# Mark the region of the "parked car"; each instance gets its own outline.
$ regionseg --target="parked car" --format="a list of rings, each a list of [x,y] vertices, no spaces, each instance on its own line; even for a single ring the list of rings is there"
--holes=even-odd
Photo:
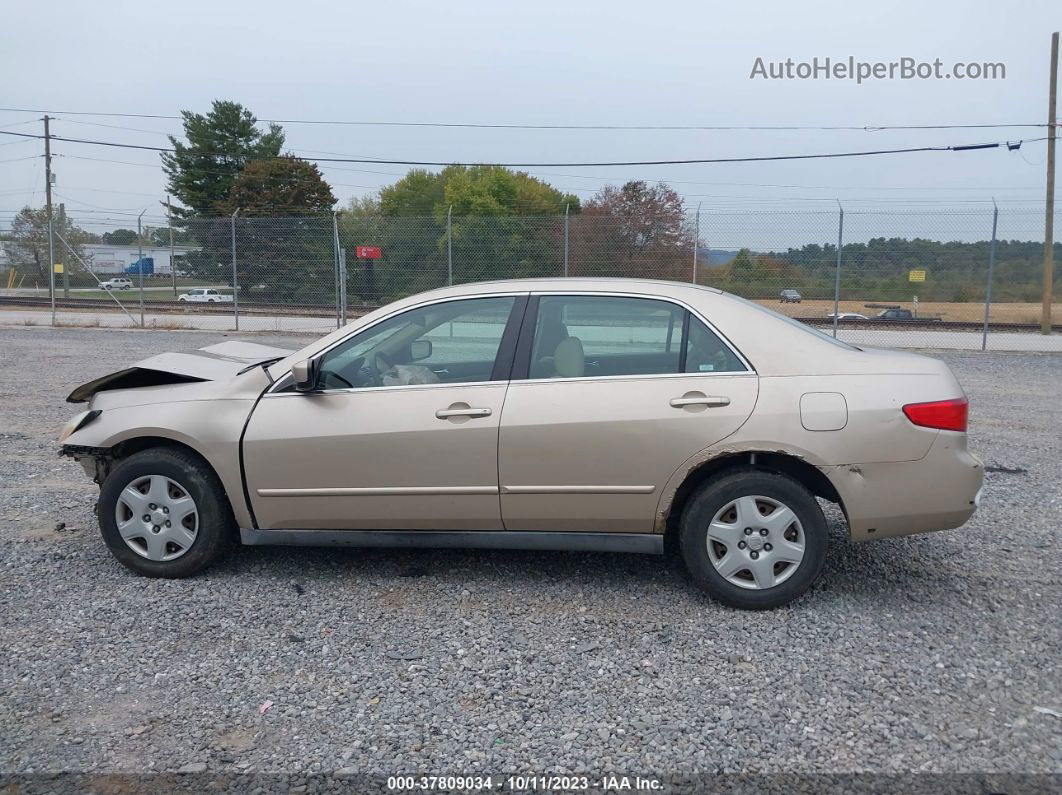
[[[121,290],[125,290],[130,289],[133,285],[132,279],[125,277],[114,277],[100,283],[100,288],[107,290],[112,290],[116,289]]]
[[[674,542],[697,584],[719,600],[744,609],[781,606],[804,592],[820,574],[827,548],[827,525],[816,497],[841,505],[851,538],[860,541],[959,527],[974,513],[982,483],[982,463],[966,450],[967,400],[945,362],[913,353],[855,348],[749,301],[706,287],[652,281],[545,279],[457,286],[417,295],[379,309],[295,352],[246,342],[226,342],[195,352],[162,354],[78,386],[67,400],[89,403],[61,432],[62,453],[74,457],[101,486],[97,513],[105,544],[124,566],[151,577],[188,577],[220,558],[232,537],[248,544],[521,548],[662,553]]]
[[[869,318],[865,315],[853,312],[837,312],[837,321],[868,320]],[[833,311],[826,314],[827,318],[832,320],[834,317]]]
[[[783,289],[780,294],[780,303],[800,303],[802,299],[801,293],[793,289]]]
[[[179,295],[177,300],[180,302],[233,302],[233,295],[220,293],[217,289],[209,288],[194,288],[185,293]]]
[[[876,320],[897,321],[938,322],[942,321],[939,316],[915,316],[911,310],[900,308],[890,308],[882,310],[874,319]]]

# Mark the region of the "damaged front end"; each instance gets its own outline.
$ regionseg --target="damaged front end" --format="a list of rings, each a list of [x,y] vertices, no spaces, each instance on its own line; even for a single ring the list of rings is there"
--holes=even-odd
[[[94,395],[106,391],[138,389],[149,387],[171,386],[198,382],[227,380],[262,362],[275,361],[290,354],[290,350],[241,341],[232,341],[209,346],[190,353],[163,353],[141,361],[129,367],[100,377],[77,387],[67,397],[67,402],[78,403],[89,401]]]
[[[162,353],[82,384],[69,393],[68,402],[88,404],[65,425],[60,436],[60,455],[75,459],[95,483],[103,484],[119,461],[142,450],[165,445],[183,447],[202,457],[214,470],[230,494],[243,492],[239,456],[239,438],[251,408],[272,380],[264,365],[291,354],[288,350],[252,343],[232,341],[185,353]],[[236,499],[233,505],[238,520],[245,521],[246,508]]]
[[[93,395],[99,392],[111,390],[132,389],[144,387],[170,385],[208,380],[204,378],[172,372],[168,372],[146,368],[142,366],[133,366],[95,379],[79,386],[72,391],[65,400],[71,403],[80,403],[89,401]]]
[[[95,447],[83,445],[71,445],[63,444],[59,451],[59,456],[71,457],[81,465],[85,472],[97,485],[101,485],[108,475],[115,459],[113,451],[109,448]]]

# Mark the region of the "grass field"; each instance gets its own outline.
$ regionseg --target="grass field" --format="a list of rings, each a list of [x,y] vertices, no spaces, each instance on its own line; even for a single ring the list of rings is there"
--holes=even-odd
[[[984,302],[923,302],[918,303],[918,316],[940,316],[944,321],[967,322],[983,321],[984,314]],[[993,303],[990,314],[990,323],[1017,323],[1036,324],[1040,322],[1040,303]],[[823,317],[833,312],[833,300],[805,300],[797,304],[764,299],[756,302],[789,316],[806,318]],[[871,309],[864,305],[869,301],[843,300],[839,304],[840,311],[857,313],[872,317],[880,312],[880,308]],[[868,302],[894,305],[913,310],[912,302]],[[1062,310],[1056,302],[1052,314],[1055,323],[1062,319]]]

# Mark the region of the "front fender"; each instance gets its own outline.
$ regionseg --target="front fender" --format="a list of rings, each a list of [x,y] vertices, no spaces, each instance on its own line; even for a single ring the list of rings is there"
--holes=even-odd
[[[111,449],[124,442],[146,438],[166,440],[186,445],[205,459],[217,474],[231,503],[236,520],[241,527],[252,527],[251,517],[244,493],[239,451],[239,441],[248,416],[256,401],[250,398],[144,404],[104,409],[96,419],[64,439],[64,446]]]

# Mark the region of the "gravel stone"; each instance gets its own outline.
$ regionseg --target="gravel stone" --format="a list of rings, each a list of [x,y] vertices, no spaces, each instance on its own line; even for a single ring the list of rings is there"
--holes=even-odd
[[[982,507],[966,528],[857,545],[846,540],[842,514],[830,507],[831,545],[822,579],[805,598],[783,609],[758,614],[728,610],[695,590],[681,568],[653,558],[612,554],[479,550],[245,548],[198,578],[180,581],[141,579],[120,566],[104,549],[92,511],[98,491],[75,462],[56,455],[58,428],[79,409],[63,401],[73,386],[158,352],[198,348],[223,339],[215,333],[25,327],[0,329],[0,774],[37,771],[201,773],[202,789],[343,791],[337,778],[428,773],[608,773],[664,776],[679,783],[699,774],[976,772],[1062,773],[1062,720],[1034,707],[1062,707],[1061,530],[1062,508],[1062,355],[943,353],[971,398],[970,446],[989,465]],[[258,341],[299,348],[307,339],[261,335]]]

